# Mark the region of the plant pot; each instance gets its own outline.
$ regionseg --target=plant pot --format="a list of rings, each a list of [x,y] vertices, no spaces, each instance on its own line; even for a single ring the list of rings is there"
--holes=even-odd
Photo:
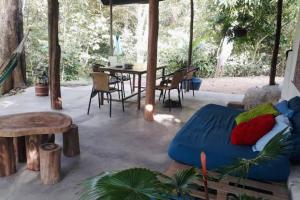
[[[35,87],[35,95],[38,96],[48,96],[49,94],[49,89],[48,85],[38,84],[36,84]]]

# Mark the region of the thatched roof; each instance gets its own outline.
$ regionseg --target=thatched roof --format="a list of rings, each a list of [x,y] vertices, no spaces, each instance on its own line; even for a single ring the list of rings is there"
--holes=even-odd
[[[148,4],[149,2],[149,0],[112,0],[114,6],[115,5],[119,5],[132,4]],[[109,5],[110,0],[101,0],[101,2],[105,5]],[[163,0],[159,0],[161,1]]]

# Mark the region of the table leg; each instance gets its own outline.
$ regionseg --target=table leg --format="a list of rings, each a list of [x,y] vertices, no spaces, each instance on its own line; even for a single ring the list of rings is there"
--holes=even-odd
[[[136,76],[137,75],[133,74],[133,92],[135,92],[135,87],[136,85],[135,86],[136,80],[135,82],[136,78]]]
[[[16,162],[25,163],[26,161],[26,151],[25,138],[24,136],[22,137],[18,137],[13,139],[14,141],[14,146],[16,158]]]
[[[40,169],[40,159],[39,150],[39,146],[44,143],[48,141],[45,139],[49,136],[47,135],[32,135],[30,136],[26,136],[25,138],[26,146],[27,164],[27,169],[34,171],[39,171]]]
[[[142,77],[141,76],[143,75],[139,74],[138,75],[138,90],[137,99],[138,103],[137,101],[138,105],[138,110],[140,110],[141,106],[141,81]]]
[[[13,138],[4,138],[0,137],[0,177],[9,176],[15,173],[16,173],[16,161],[13,143]]]
[[[72,157],[76,156],[80,154],[79,136],[78,130],[78,126],[74,124],[73,124],[67,132],[63,133],[63,152],[66,157]]]

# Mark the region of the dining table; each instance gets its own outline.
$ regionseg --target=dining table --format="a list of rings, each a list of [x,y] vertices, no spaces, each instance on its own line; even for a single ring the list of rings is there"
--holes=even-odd
[[[133,75],[133,92],[129,95],[124,97],[124,101],[125,101],[136,96],[137,96],[137,109],[140,110],[141,106],[141,98],[142,92],[146,91],[145,90],[145,86],[142,86],[142,81],[143,75],[147,74],[147,66],[143,64],[135,64],[131,66],[133,67],[128,68],[121,66],[104,66],[100,65],[97,69],[99,71],[104,72],[108,72],[112,74],[118,74],[116,73]],[[165,70],[166,66],[164,65],[158,65],[156,69],[156,71],[161,71],[161,76],[157,76],[157,79],[162,78],[162,80],[165,76]],[[103,102],[103,93],[102,95],[102,104]],[[137,78],[137,86],[136,83],[136,76]],[[135,92],[135,89],[137,89],[137,92]],[[114,101],[119,101],[115,99]]]

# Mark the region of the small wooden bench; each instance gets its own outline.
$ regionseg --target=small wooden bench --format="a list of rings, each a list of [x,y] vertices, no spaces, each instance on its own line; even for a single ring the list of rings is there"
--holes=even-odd
[[[288,200],[288,191],[286,183],[262,182],[251,180],[244,180],[239,183],[239,178],[230,176],[225,176],[222,180],[218,180],[219,174],[215,172],[208,172],[208,176],[216,179],[208,181],[209,200],[227,200],[229,196],[237,196],[245,194],[253,197],[271,200]],[[166,175],[171,176],[178,171],[189,168],[191,167],[189,166],[173,161],[167,169],[165,173]],[[195,183],[200,186],[198,189],[193,189],[191,192],[192,196],[198,199],[205,199],[204,185],[202,180],[195,180]]]
[[[80,153],[79,146],[78,127],[72,124],[72,118],[64,114],[53,112],[33,112],[31,113],[27,113],[8,115],[0,117],[0,176],[7,176],[16,173],[16,153],[25,155],[26,153],[27,163],[27,168],[34,171],[39,171],[40,167],[39,151],[39,147],[41,144],[49,142],[49,135],[56,134],[64,134],[64,140],[64,144],[69,144],[63,152],[72,152],[67,155],[68,157],[75,156]],[[25,142],[25,145],[16,144],[14,149],[13,138],[22,138],[25,137],[25,140],[18,140]],[[21,147],[26,145],[26,151],[23,149],[16,149],[16,147]],[[70,140],[77,140],[75,141],[68,141]]]

